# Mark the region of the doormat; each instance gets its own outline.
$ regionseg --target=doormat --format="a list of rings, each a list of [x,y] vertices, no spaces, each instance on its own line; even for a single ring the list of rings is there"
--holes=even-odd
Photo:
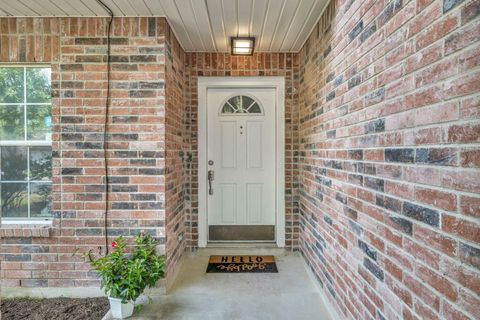
[[[278,273],[274,256],[238,256],[234,255],[228,256],[214,255],[210,257],[206,272],[209,273]]]

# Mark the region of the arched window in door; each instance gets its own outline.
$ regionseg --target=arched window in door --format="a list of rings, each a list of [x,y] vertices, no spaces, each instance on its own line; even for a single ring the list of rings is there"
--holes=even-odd
[[[222,115],[243,114],[263,114],[263,110],[259,103],[253,98],[249,96],[245,95],[237,95],[230,98],[226,101],[222,107],[221,112]]]

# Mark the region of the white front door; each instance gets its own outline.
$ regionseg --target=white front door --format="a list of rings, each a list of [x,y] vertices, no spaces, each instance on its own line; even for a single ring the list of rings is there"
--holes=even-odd
[[[209,241],[246,241],[250,240],[269,241],[275,241],[276,193],[275,183],[276,161],[275,117],[276,107],[276,93],[274,88],[261,88],[217,89],[213,88],[207,90],[207,157],[208,199],[207,204],[209,235]]]

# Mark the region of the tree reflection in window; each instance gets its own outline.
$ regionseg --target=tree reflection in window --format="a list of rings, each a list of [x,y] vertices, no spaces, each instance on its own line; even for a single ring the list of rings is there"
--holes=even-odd
[[[51,217],[52,213],[51,206],[51,129],[52,125],[51,106],[51,69],[46,67],[14,67],[0,67],[0,216],[7,219],[30,218],[42,219]]]
[[[229,99],[223,106],[221,110],[221,114],[262,114],[262,109],[259,104],[252,98],[248,96],[244,95],[238,95]]]

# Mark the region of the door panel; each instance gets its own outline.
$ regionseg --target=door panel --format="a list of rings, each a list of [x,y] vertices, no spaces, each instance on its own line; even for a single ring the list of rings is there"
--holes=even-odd
[[[247,196],[246,200],[247,204],[247,222],[256,224],[257,223],[261,223],[263,219],[262,220],[263,210],[263,192],[264,184],[260,183],[249,183],[246,185],[247,191]]]
[[[207,89],[207,159],[210,163],[205,169],[214,172],[214,179],[211,183],[213,191],[209,194],[207,205],[209,226],[223,226],[228,229],[214,229],[219,230],[243,230],[247,233],[254,230],[244,229],[249,226],[255,226],[265,234],[272,234],[264,230],[272,230],[260,227],[275,226],[275,177],[276,165],[275,156],[276,152],[275,139],[275,100],[276,94],[274,89]]]
[[[220,133],[221,143],[220,147],[221,151],[221,164],[222,168],[236,168],[236,149],[237,145],[236,132],[236,122],[230,121],[227,122],[222,120],[221,125],[221,131]]]
[[[237,192],[237,187],[235,183],[222,183],[220,187],[221,206],[220,210],[216,211],[217,214],[220,214],[220,219],[222,223],[231,224],[236,224],[236,214]]]
[[[262,152],[263,146],[263,122],[251,121],[247,121],[246,128],[247,143],[246,141],[247,168],[263,168],[263,156]]]

